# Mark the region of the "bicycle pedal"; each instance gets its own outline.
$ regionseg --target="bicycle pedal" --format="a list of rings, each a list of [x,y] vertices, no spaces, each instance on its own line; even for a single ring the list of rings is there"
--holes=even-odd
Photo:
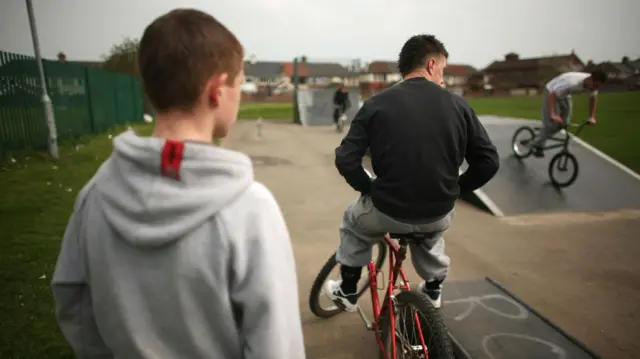
[[[343,311],[346,311],[346,306],[338,299],[334,299],[336,300],[332,300],[337,307]]]

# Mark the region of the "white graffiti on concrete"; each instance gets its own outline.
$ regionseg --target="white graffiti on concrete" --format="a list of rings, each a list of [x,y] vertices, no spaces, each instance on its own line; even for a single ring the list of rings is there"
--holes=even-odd
[[[488,345],[490,341],[496,338],[501,337],[515,338],[520,339],[527,340],[548,346],[551,352],[555,354],[557,359],[566,359],[568,356],[566,351],[561,347],[554,343],[535,337],[520,334],[510,333],[496,333],[485,336],[482,341],[482,346],[483,350],[487,356],[491,359],[497,359],[488,348]]]
[[[522,320],[528,318],[528,312],[525,308],[512,298],[499,294],[488,294],[490,295],[478,296],[473,296],[471,297],[453,300],[444,300],[445,304],[466,303],[470,304],[465,311],[454,318],[455,321],[460,321],[468,317],[478,305],[493,313],[510,319]],[[505,301],[510,303],[518,310],[517,314],[506,313],[502,311],[484,303],[484,301],[491,300],[496,300],[496,299]]]

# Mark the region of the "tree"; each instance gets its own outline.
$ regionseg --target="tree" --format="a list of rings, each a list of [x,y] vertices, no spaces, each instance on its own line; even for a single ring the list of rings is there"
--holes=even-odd
[[[139,74],[137,60],[137,56],[140,42],[139,39],[132,39],[128,37],[123,40],[122,43],[113,45],[108,54],[102,56],[103,60],[103,68],[108,70],[138,76]]]

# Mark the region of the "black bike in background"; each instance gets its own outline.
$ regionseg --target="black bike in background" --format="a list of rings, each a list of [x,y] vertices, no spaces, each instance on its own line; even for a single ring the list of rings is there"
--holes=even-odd
[[[585,122],[579,125],[571,124],[566,124],[562,126],[562,131],[558,131],[564,133],[564,137],[552,137],[547,140],[558,143],[545,146],[543,149],[545,151],[556,148],[563,148],[560,152],[554,155],[549,163],[548,172],[551,182],[558,187],[567,187],[574,183],[577,178],[579,171],[579,167],[578,162],[575,156],[569,152],[569,146],[571,135],[568,130],[569,127],[578,127],[574,135],[578,136],[582,129],[590,123]],[[531,143],[540,129],[540,127],[533,127],[526,125],[516,130],[512,139],[512,148],[514,153],[517,158],[522,159],[529,157],[535,149],[531,147]],[[567,178],[563,180],[561,176],[566,176]]]

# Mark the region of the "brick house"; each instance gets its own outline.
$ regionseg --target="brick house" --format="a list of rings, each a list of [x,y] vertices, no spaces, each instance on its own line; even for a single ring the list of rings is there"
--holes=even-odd
[[[350,70],[349,68],[338,63],[318,62],[306,62],[304,60],[298,63],[298,75],[300,79],[300,83],[313,87],[324,87],[339,84],[343,84],[349,87],[358,86],[358,80],[359,72]],[[282,62],[283,73],[293,79],[293,62]]]
[[[360,77],[360,82],[368,83],[389,84],[395,83],[401,80],[402,78],[397,66],[397,62],[385,61],[373,61],[366,67]]]
[[[290,96],[293,89],[294,66],[293,62],[263,61],[256,61],[255,59],[245,62],[244,67],[246,81],[243,85],[248,90],[243,92],[247,95],[243,98],[248,101],[255,100],[268,100],[275,96]],[[298,70],[297,74],[299,83],[303,86],[318,87],[325,87],[341,83],[347,86],[357,86],[359,73],[352,71],[348,68],[337,63],[322,63],[308,62],[304,59],[298,63]]]
[[[468,65],[454,64],[448,64],[444,71],[444,80],[447,88],[451,91],[458,94],[462,95],[466,86],[468,80],[477,70],[473,67]]]
[[[384,61],[374,61],[368,66],[360,77],[360,86],[362,92],[370,95],[380,90],[388,87],[403,80],[396,62]],[[447,88],[456,93],[462,94],[464,90],[467,80],[477,70],[471,66],[462,64],[448,64],[444,71],[444,78]]]
[[[608,77],[608,81],[601,89],[602,91],[631,90],[640,89],[640,58],[632,61],[626,56],[619,62],[608,61],[597,64],[590,61],[585,68],[585,71],[591,71],[595,69],[600,69],[607,73]]]
[[[585,65],[579,57],[572,50],[571,54],[521,59],[517,53],[508,53],[503,60],[496,60],[484,69],[472,75],[469,79],[467,85],[467,94],[478,94],[482,93],[519,95],[526,94],[532,95],[540,92],[546,83],[554,77],[563,72],[574,71],[582,71]]]

